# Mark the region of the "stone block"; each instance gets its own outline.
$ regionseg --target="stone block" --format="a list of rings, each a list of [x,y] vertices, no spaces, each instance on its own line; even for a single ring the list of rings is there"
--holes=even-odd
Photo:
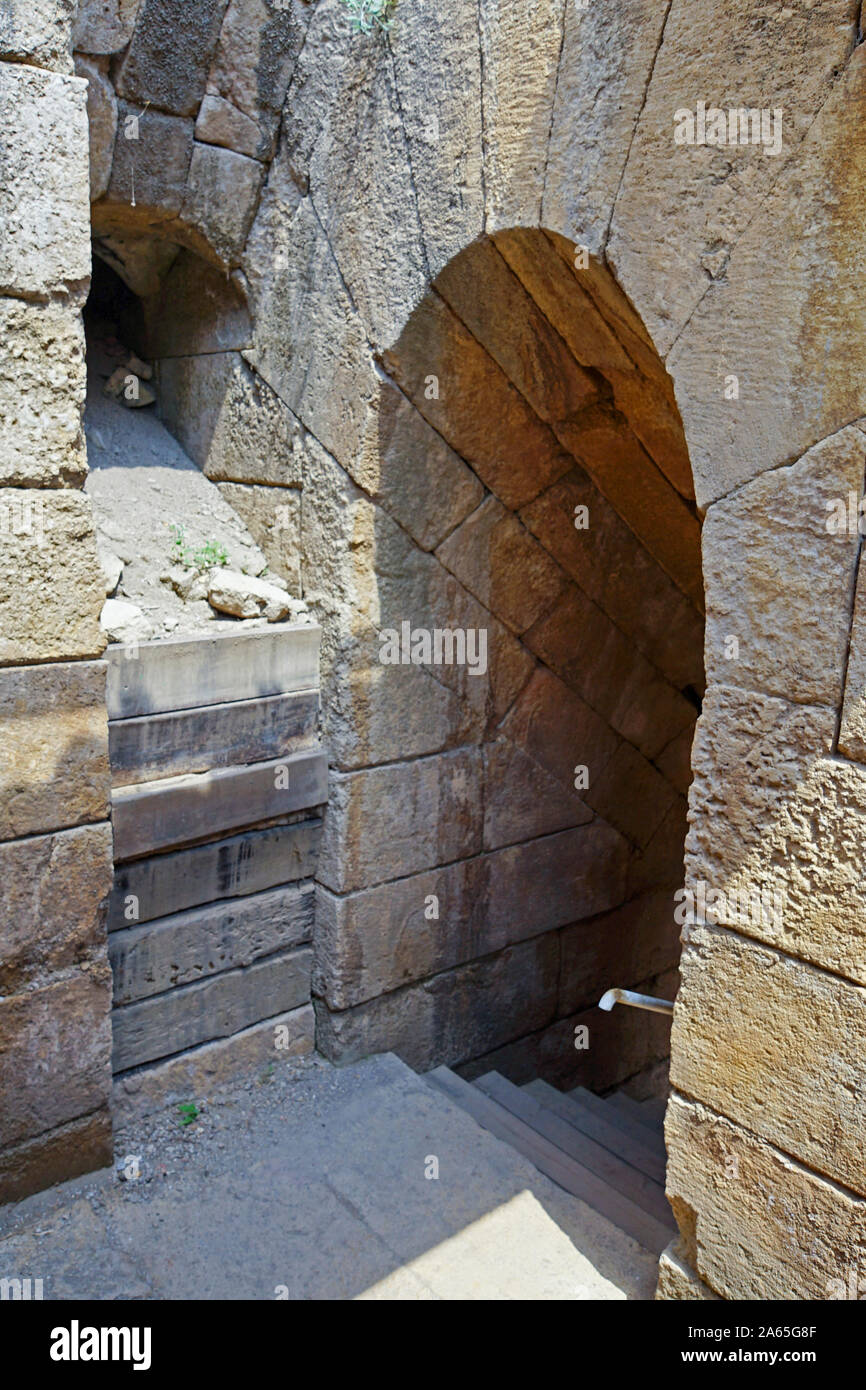
[[[258,124],[230,102],[217,95],[205,94],[195,124],[195,140],[201,143],[225,148],[250,157],[258,158],[262,140],[262,135]]]
[[[118,866],[108,907],[108,932],[119,931],[135,923],[150,921],[216,900],[250,895],[315,875],[323,821],[314,818],[246,833],[186,850],[164,854]]]
[[[477,7],[473,0],[435,0],[423,6],[406,10],[391,36],[399,104],[412,167],[413,199],[417,204],[430,279],[434,278],[448,261],[483,232],[484,217],[483,181],[482,80]],[[455,91],[460,93],[460,101],[453,100]]]
[[[75,16],[76,0],[7,0],[0,16],[0,59],[29,63],[35,67],[67,74],[71,71],[71,32]]]
[[[546,0],[532,8],[499,4],[497,0],[482,0],[480,11],[484,122],[484,174],[487,228],[540,225],[548,146],[562,41],[562,25],[566,6],[563,0]]]
[[[297,487],[301,485],[304,454],[300,423],[258,374],[252,371],[238,353],[207,353],[161,359],[158,368],[160,417],[208,478],[216,481]]]
[[[708,606],[706,654],[708,678],[717,682],[755,689],[803,703],[837,705],[841,697],[859,542],[859,534],[828,530],[833,505],[840,499],[847,513],[849,492],[862,496],[866,440],[861,431],[851,426],[817,445],[794,464],[769,471],[710,507],[704,524],[703,547]],[[734,654],[730,640],[733,636],[739,644]]]
[[[41,1136],[65,1123],[103,1108],[108,1103],[110,1086],[109,1061],[111,1038],[110,970],[104,959],[79,970],[74,977],[24,993],[5,997],[0,1003],[0,1093],[5,1099],[0,1123],[0,1143],[4,1146]]]
[[[621,741],[599,776],[582,794],[587,804],[638,847],[644,850],[679,798],[675,790],[658,771],[627,742]]]
[[[563,44],[558,66],[556,96],[549,135],[542,222],[589,246],[594,253],[601,251],[614,208],[635,125],[642,109],[664,26],[665,14],[647,0],[630,0],[618,10],[616,25],[602,7],[565,4]],[[574,155],[576,137],[587,154],[576,164]]]
[[[490,496],[437,548],[437,558],[481,603],[517,633],[523,633],[549,610],[563,590],[566,578],[549,554],[520,523],[495,497]]]
[[[755,214],[778,184],[782,164],[814,125],[857,41],[857,10],[846,0],[833,0],[816,12],[810,7],[794,8],[781,24],[749,26],[754,13],[747,0],[734,0],[722,26],[712,7],[690,6],[664,15],[647,3],[628,7],[644,15],[649,28],[648,68],[642,70],[621,27],[606,25],[604,14],[590,8],[580,19],[605,32],[611,49],[645,98],[623,113],[630,136],[621,144],[613,136],[616,125],[602,125],[601,148],[629,151],[611,224],[607,255],[664,357],[715,276],[723,276],[728,253],[755,228]],[[699,98],[724,108],[782,109],[781,144],[776,153],[756,144],[675,143],[676,114],[681,109],[695,109]],[[771,220],[761,229],[766,248],[767,227],[773,227],[772,242],[786,258],[793,241],[787,228]],[[591,51],[582,56],[593,82],[603,82]],[[765,259],[766,286],[778,300],[780,287]],[[752,332],[767,320],[753,300]],[[604,102],[593,108],[593,120],[611,116]],[[760,459],[763,443],[753,439],[746,453]],[[563,226],[549,205],[545,207],[547,225]],[[569,98],[569,85],[560,78],[559,91],[565,103]],[[731,355],[731,338],[725,333],[725,353]],[[611,83],[609,100],[618,99],[616,85]],[[714,361],[719,358],[717,338],[711,348]],[[657,230],[651,239],[645,235],[649,224]],[[796,92],[795,100],[783,101],[783,94]],[[798,316],[786,309],[789,326]],[[796,203],[813,195],[801,190]]]
[[[135,1002],[231,970],[251,965],[254,961],[311,941],[316,904],[313,884],[272,888],[264,892],[198,907],[150,923],[114,932],[110,937],[109,952],[114,982],[113,996],[115,1007]]]
[[[184,199],[193,146],[193,127],[191,121],[156,110],[120,101],[118,105],[118,130],[107,197],[110,203],[144,208],[155,218],[169,219],[179,215]],[[139,222],[142,214],[137,211],[134,215]]]
[[[667,1192],[688,1234],[680,1246],[691,1267],[689,1284],[696,1283],[695,1274],[720,1297],[735,1300],[833,1300],[862,1297],[866,1244],[866,1202],[799,1164],[788,1155],[700,1103],[673,1094],[664,1124],[668,1151]],[[690,1294],[671,1288],[672,1271],[662,1269],[659,1297],[709,1297],[699,1290]]]
[[[538,1029],[552,1019],[555,1009],[558,954],[555,936],[547,935],[506,950],[493,957],[464,965],[342,1012],[330,1012],[321,1001],[315,1000],[318,1050],[334,1062],[346,1063],[377,1052],[392,1051],[416,1071],[426,1071],[438,1065],[450,1065],[500,1046],[512,1038]]]
[[[111,1167],[113,1156],[111,1112],[106,1107],[81,1119],[73,1121],[36,1138],[0,1151],[0,1204],[17,1202],[34,1193],[93,1171]]]
[[[663,1301],[711,1301],[718,1300],[718,1296],[702,1281],[681,1257],[681,1243],[675,1240],[662,1254],[659,1261],[659,1278],[655,1299]]]
[[[318,683],[318,655],[321,633],[317,627],[282,625],[265,630],[140,643],[133,651],[113,646],[107,653],[107,703],[110,718],[114,720],[199,707],[315,690]]]
[[[86,54],[105,55],[119,53],[126,48],[132,37],[141,0],[78,0],[73,31],[73,48]]]
[[[103,663],[74,663],[0,669],[0,707],[3,711],[3,756],[0,774],[0,839],[10,839],[108,818],[110,776],[104,690],[105,670]]]
[[[75,73],[88,81],[87,109],[90,138],[90,198],[93,203],[105,194],[109,186],[113,161],[118,121],[118,109],[116,96],[108,74],[108,60],[89,57],[78,54],[75,58]]]
[[[194,115],[204,94],[210,60],[216,46],[227,0],[185,0],[181,10],[169,0],[142,0],[131,44],[119,68],[116,81],[119,95],[141,104],[149,101],[164,110],[180,116]]]
[[[314,1051],[315,1020],[312,1005],[307,1004],[240,1031],[225,1039],[201,1045],[179,1056],[118,1077],[113,1088],[112,1107],[116,1122],[125,1124],[164,1109],[169,1105],[210,1094],[213,1090],[253,1074],[260,1078],[273,1065],[307,1055]]]
[[[858,567],[857,587],[851,625],[847,664],[845,672],[844,699],[839,736],[839,751],[844,755],[861,763],[866,763],[866,577],[866,568],[862,563],[862,554]]]
[[[0,482],[18,487],[48,485],[81,486],[88,471],[82,421],[85,391],[84,336],[79,308],[60,303],[38,304],[9,299],[0,301],[0,331],[5,347],[0,369]]]
[[[344,774],[333,773],[329,789],[329,807],[319,869],[319,881],[335,892],[344,892],[414,873],[478,853],[481,847],[480,789],[481,759],[476,749],[464,749],[434,757]]]
[[[673,1022],[671,1085],[755,1133],[828,1178],[866,1196],[866,1180],[862,1160],[866,990],[791,957],[717,927],[697,926],[688,929],[681,962],[682,983]]]
[[[520,517],[578,586],[678,690],[690,685],[700,692],[704,689],[702,608],[686,597],[593,484],[585,472],[576,468],[521,511]],[[575,525],[579,507],[587,508],[588,525],[581,530]]]
[[[111,722],[109,728],[109,747],[114,788],[188,773],[205,772],[218,768],[273,760],[317,743],[319,703],[317,691],[264,698]]]
[[[585,804],[576,790],[567,788],[529,755],[503,736],[483,747],[484,769],[483,805],[484,821],[484,849],[495,849],[583,824],[592,819],[592,812]]]
[[[250,345],[252,333],[243,280],[236,272],[227,277],[224,271],[185,248],[179,254],[161,282],[159,292],[144,304],[145,327],[144,350],[151,359],[243,350]]]
[[[0,660],[7,663],[98,656],[107,643],[98,623],[105,596],[105,582],[98,560],[90,499],[79,493],[0,488]]]
[[[272,1020],[309,1002],[311,955],[310,947],[301,947],[257,962],[242,970],[229,971],[208,980],[169,990],[164,994],[116,1009],[113,1016],[113,1069],[117,1073],[180,1053],[200,1044],[227,1038],[265,1019]]]
[[[799,705],[729,689],[716,689],[711,695],[700,723],[693,756],[695,776],[691,797],[691,827],[686,845],[687,882],[694,892],[700,882],[726,895],[716,908],[718,920],[803,959],[866,985],[864,938],[866,918],[860,848],[866,812],[866,771],[831,756],[836,717],[833,709]],[[763,897],[765,912],[746,906],[749,895]],[[778,911],[773,910],[774,894],[779,894]]]
[[[0,221],[5,229],[0,250],[0,293],[43,299],[68,290],[77,293],[91,272],[86,84],[82,79],[6,63],[0,67],[0,106],[4,113],[4,174],[0,205]]]
[[[243,483],[221,482],[217,485],[223,497],[244,521],[250,533],[267,558],[270,571],[286,580],[293,595],[300,593],[301,579],[300,528],[301,520],[301,489],[280,488]]]
[[[289,815],[294,812],[324,805],[327,799],[327,759],[325,753],[303,751],[278,760],[155,781],[112,791],[115,857],[117,861],[136,858]]]
[[[435,292],[428,293],[414,312],[395,346],[384,355],[385,366],[419,411],[508,508],[525,506],[573,467],[574,462],[551,431],[544,426],[490,355]]]
[[[234,151],[194,142],[186,192],[181,211],[182,220],[203,236],[223,266],[238,265],[254,217],[265,171],[260,163]]]
[[[574,789],[576,767],[587,767],[589,788],[596,787],[621,741],[603,720],[576,694],[544,667],[538,667],[500,727],[502,734],[541,765],[562,785]]]
[[[558,1014],[567,1016],[595,1006],[608,987],[636,988],[641,981],[662,975],[676,968],[679,956],[679,927],[674,918],[674,895],[670,888],[647,893],[598,916],[566,926],[560,935],[561,962]]]
[[[13,995],[100,954],[104,946],[104,903],[112,881],[112,841],[110,824],[106,823],[49,835],[31,837],[0,845],[0,995]]]

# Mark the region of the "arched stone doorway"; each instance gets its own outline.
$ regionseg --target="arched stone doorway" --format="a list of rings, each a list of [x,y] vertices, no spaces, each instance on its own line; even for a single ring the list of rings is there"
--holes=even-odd
[[[494,1066],[518,1081],[539,1074],[562,1085],[663,1087],[670,1024],[644,1012],[598,1013],[597,999],[612,984],[674,997],[679,951],[674,894],[682,883],[691,740],[703,690],[703,606],[699,521],[673,388],[647,334],[610,273],[586,252],[552,233],[517,228],[475,241],[447,265],[380,362],[377,455],[367,474],[371,502],[315,447],[319,542],[307,531],[305,594],[314,605],[334,604],[338,574],[357,601],[350,633],[337,620],[326,634],[325,718],[335,766],[317,924],[319,1046],[339,1060],[391,1048],[415,1066],[462,1065],[467,1076]]]

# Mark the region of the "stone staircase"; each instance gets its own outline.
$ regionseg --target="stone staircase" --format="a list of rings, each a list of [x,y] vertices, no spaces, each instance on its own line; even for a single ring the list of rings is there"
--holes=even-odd
[[[473,1117],[478,1124],[517,1151],[556,1184],[591,1207],[657,1257],[676,1234],[676,1225],[664,1192],[665,1154],[663,1131],[664,1104],[656,1100],[637,1102],[619,1093],[603,1099],[580,1087],[564,1094],[540,1079],[519,1087],[492,1071],[469,1083],[444,1066],[428,1073],[426,1079]]]

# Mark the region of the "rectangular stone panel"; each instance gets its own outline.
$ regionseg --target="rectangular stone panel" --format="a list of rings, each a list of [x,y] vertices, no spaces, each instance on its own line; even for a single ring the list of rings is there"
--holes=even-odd
[[[105,708],[105,666],[101,661],[54,664],[0,669],[0,727],[2,731],[2,756],[0,760],[0,838],[9,839],[108,818],[110,781],[107,722]]]
[[[317,751],[298,753],[280,760],[172,778],[119,789],[112,793],[112,813],[116,861],[142,857],[161,849],[178,846],[290,814],[296,811],[324,805],[328,799],[326,754]]]
[[[109,746],[113,787],[117,787],[179,775],[274,759],[313,745],[316,741],[319,699],[318,691],[207,705],[181,711],[113,721],[109,723]]]
[[[110,719],[120,719],[316,689],[318,681],[318,653],[321,631],[318,627],[280,625],[270,630],[235,634],[143,642],[129,649],[118,644],[107,652],[108,670],[107,700]]]
[[[113,975],[115,1008],[236,968],[240,968],[282,950],[311,941],[315,912],[315,891],[313,885],[279,887],[257,894],[199,907],[154,922],[113,933],[108,946]]]
[[[391,1051],[416,1070],[425,1071],[442,1064],[452,1064],[502,1045],[510,1039],[540,1028],[554,1017],[558,967],[558,950],[555,936],[546,935],[488,958],[465,965],[342,1012],[332,1012],[317,999],[317,1048],[333,1061],[343,1064],[382,1050]]]
[[[0,995],[13,994],[100,953],[104,944],[104,901],[112,876],[112,838],[110,825],[106,823],[0,844]]]
[[[333,773],[318,879],[334,892],[343,892],[392,879],[476,854],[481,848],[482,831],[480,813],[481,758],[477,749],[462,749],[443,755],[346,774]]]
[[[667,1193],[688,1232],[692,1267],[721,1297],[733,1300],[862,1300],[866,1275],[866,1201],[795,1162],[788,1155],[710,1109],[674,1093],[664,1122],[668,1154]]]
[[[41,1135],[69,1121],[98,1110],[108,1103],[110,1087],[109,1059],[111,1040],[110,970],[104,958],[80,970],[74,977],[0,1000],[0,1095],[4,1096],[0,1118],[0,1145],[9,1145]]]
[[[317,818],[246,833],[190,849],[159,855],[116,867],[113,889],[109,900],[107,925],[109,933],[224,898],[244,896],[315,875],[323,822]]]
[[[311,951],[307,946],[256,963],[245,969],[227,972],[215,978],[168,991],[164,994],[116,1009],[113,1014],[113,1068],[115,1073],[177,1054],[197,1045],[230,1036],[258,1022],[295,1009],[309,1000]]]
[[[690,927],[682,957],[682,984],[674,1017],[671,1082],[676,1088],[754,1132],[822,1174],[866,1196],[862,1143],[866,1078],[866,990],[720,927]]]
[[[89,1172],[110,1167],[113,1159],[112,1116],[107,1106],[92,1114],[71,1122],[36,1138],[0,1151],[0,1204],[17,1202],[30,1195]]]

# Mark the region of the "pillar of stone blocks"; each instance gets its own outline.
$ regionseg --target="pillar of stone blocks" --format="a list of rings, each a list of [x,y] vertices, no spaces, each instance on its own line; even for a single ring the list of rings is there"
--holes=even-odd
[[[74,6],[56,0],[5,8],[0,35],[0,120],[4,150],[0,303],[4,350],[0,376],[0,921],[0,1200],[16,1199],[51,1183],[111,1163],[109,1110],[111,977],[106,954],[105,906],[112,879],[105,675],[99,615],[104,595],[89,504],[81,490],[87,466],[81,419],[86,386],[81,313],[90,273],[87,83],[72,72],[70,27]]]

